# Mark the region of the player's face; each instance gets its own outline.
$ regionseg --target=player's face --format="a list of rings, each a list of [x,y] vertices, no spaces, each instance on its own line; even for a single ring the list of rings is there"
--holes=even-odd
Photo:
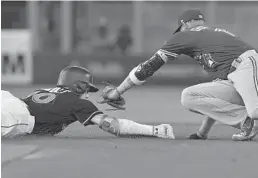
[[[82,99],[88,99],[89,97],[89,96],[88,92],[86,92],[79,97]]]
[[[180,31],[184,31],[187,30],[187,25],[184,23],[183,22],[180,30]]]
[[[187,23],[182,22],[182,25],[180,31],[186,31],[194,27],[196,25],[192,22],[194,21],[189,21],[191,22],[185,22]]]

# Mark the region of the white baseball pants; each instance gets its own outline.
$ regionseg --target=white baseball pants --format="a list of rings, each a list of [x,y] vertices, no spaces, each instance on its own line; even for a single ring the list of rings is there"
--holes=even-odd
[[[233,126],[238,125],[242,121],[248,116],[253,119],[258,119],[258,53],[254,50],[249,50],[242,54],[238,59],[239,63],[235,66],[236,70],[228,75],[228,80],[217,81],[195,85],[187,88],[183,90],[181,97],[181,102],[184,107],[192,111],[198,112],[211,118],[222,123]]]
[[[18,98],[12,95],[10,92],[1,90],[1,137],[4,138],[8,138],[16,136],[24,135],[32,132],[34,125],[35,121],[34,116],[31,116],[27,108],[27,105],[22,101]]]

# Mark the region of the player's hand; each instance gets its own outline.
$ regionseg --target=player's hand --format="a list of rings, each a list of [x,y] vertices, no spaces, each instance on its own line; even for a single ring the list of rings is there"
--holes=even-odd
[[[103,89],[102,94],[100,99],[101,100],[97,102],[101,104],[106,103],[113,107],[117,109],[124,110],[125,108],[125,101],[124,99],[117,90],[115,86],[109,83],[104,83],[108,85]]]
[[[192,140],[205,140],[208,138],[204,137],[201,137],[196,133],[192,134],[188,137],[188,138]]]
[[[108,85],[103,89],[102,94],[103,95],[101,95],[104,100],[118,100],[120,96],[120,94],[117,89],[113,84],[107,82],[103,82],[101,83]]]
[[[104,99],[113,100],[118,100],[120,96],[119,92],[118,92],[116,87],[112,86],[106,86],[103,91],[103,95],[102,95]]]

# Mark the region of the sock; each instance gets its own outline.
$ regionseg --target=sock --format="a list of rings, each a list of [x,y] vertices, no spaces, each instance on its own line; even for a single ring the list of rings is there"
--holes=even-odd
[[[141,124],[135,122],[130,120],[124,119],[118,119],[120,132],[120,135],[136,135],[149,136],[153,136],[153,132],[154,126]]]
[[[215,122],[215,120],[209,117],[207,117],[207,118],[203,120],[202,124],[197,133],[198,136],[203,137],[207,137],[208,134],[211,128]]]

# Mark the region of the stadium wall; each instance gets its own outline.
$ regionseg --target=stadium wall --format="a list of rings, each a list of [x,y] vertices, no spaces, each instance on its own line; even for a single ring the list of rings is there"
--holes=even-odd
[[[33,84],[52,84],[56,83],[60,70],[65,67],[69,65],[78,65],[83,66],[89,69],[93,74],[95,78],[96,85],[102,81],[109,81],[115,84],[120,83],[128,74],[132,68],[149,58],[151,56],[124,56],[126,57],[118,56],[91,56],[81,55],[76,53],[67,55],[44,53],[34,54],[33,79]],[[148,84],[175,85],[184,85],[200,83],[201,82],[211,80],[211,77],[206,74],[201,67],[193,60],[185,56],[181,56],[179,60],[172,61],[165,65],[150,79],[149,78]]]

